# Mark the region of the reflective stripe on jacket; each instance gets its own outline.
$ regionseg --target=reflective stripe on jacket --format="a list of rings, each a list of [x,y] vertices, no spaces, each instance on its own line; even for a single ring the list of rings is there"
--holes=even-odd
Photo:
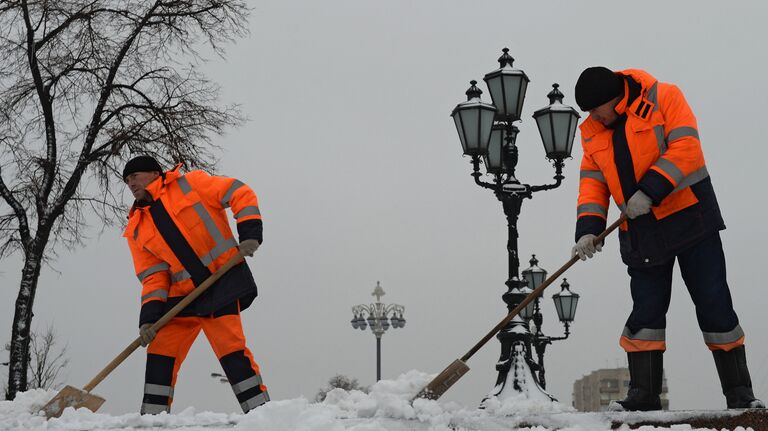
[[[199,170],[180,175],[178,166],[146,187],[155,202],[147,206],[133,206],[130,211],[128,224],[124,233],[130,248],[137,276],[142,285],[140,324],[155,322],[168,309],[177,303],[212,273],[222,266],[238,252],[238,243],[229,226],[225,209],[231,207],[236,220],[241,241],[250,238],[261,240],[261,216],[256,195],[249,187],[236,179],[209,175]],[[207,315],[240,298],[242,309],[246,308],[256,295],[256,286],[247,265],[241,263],[229,271],[208,290],[185,309],[180,315]],[[258,222],[257,234],[251,229],[240,229],[244,226],[250,227]],[[181,264],[191,260],[198,265],[193,268]],[[156,219],[160,213],[165,220]],[[161,232],[159,226],[165,226]]]
[[[605,228],[610,196],[622,211],[626,208],[626,202],[636,190],[643,190],[653,201],[652,213],[635,219],[623,225],[620,232],[622,259],[629,265],[652,265],[664,260],[713,231],[724,228],[701,148],[696,120],[681,91],[674,85],[660,82],[644,71],[632,69],[618,72],[625,80],[625,95],[614,110],[621,116],[613,128],[608,128],[590,116],[580,125],[583,151],[577,212],[576,240],[586,233],[598,234]]]

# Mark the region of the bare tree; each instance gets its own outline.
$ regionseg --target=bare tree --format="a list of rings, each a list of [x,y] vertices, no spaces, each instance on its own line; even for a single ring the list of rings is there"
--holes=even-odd
[[[22,257],[21,276],[11,334],[7,399],[13,399],[18,391],[26,390],[32,310],[42,263],[54,258],[58,246],[72,247],[84,244],[84,231],[92,213],[108,225],[125,216],[118,174],[124,162],[134,154],[150,154],[170,165],[179,162],[187,166],[212,169],[216,162],[211,137],[243,122],[237,106],[223,106],[218,102],[219,88],[195,67],[204,61],[203,51],[223,55],[223,45],[247,34],[248,9],[245,0],[0,0],[0,198],[0,258],[16,253]]]
[[[357,379],[341,374],[337,374],[329,379],[327,387],[319,389],[318,393],[316,394],[315,401],[318,402],[323,402],[330,391],[336,388],[339,388],[347,391],[356,390],[364,392],[368,392],[368,388],[364,387],[359,384]]]
[[[30,344],[28,378],[28,389],[34,389],[38,388],[47,389],[52,389],[57,383],[61,373],[69,363],[69,359],[66,356],[68,347],[66,345],[62,347],[56,347],[59,343],[59,337],[51,324],[43,333],[32,331],[30,334]],[[5,347],[5,351],[10,351],[10,342]]]
[[[30,351],[28,375],[28,389],[34,389],[38,388],[45,389],[52,389],[57,383],[59,377],[70,361],[66,358],[67,349],[66,345],[58,349],[59,338],[52,325],[41,333],[32,331],[30,334]],[[5,351],[10,351],[10,342],[5,347]],[[6,392],[8,388],[6,383],[4,388]],[[6,362],[0,365],[8,365]]]

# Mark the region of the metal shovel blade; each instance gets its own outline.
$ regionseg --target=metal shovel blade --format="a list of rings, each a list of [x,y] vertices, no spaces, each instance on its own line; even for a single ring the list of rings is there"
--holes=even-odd
[[[60,416],[65,408],[70,407],[79,408],[84,407],[95,413],[106,400],[103,398],[80,389],[67,385],[52,399],[42,409],[48,419]]]
[[[424,398],[433,400],[437,400],[443,394],[457,381],[465,374],[469,371],[469,367],[460,359],[456,359],[413,398]]]

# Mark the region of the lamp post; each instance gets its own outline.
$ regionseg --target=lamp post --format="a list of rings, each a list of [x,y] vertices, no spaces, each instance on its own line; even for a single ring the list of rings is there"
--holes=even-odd
[[[564,160],[570,156],[579,115],[573,108],[562,103],[564,96],[555,83],[547,96],[550,103],[533,114],[539,130],[547,158],[552,164],[555,170],[554,182],[550,184],[532,185],[522,183],[515,177],[515,169],[518,162],[518,150],[517,141],[519,129],[513,124],[520,120],[527,87],[530,81],[526,73],[513,67],[514,60],[504,47],[502,56],[498,59],[499,68],[485,75],[484,79],[491,95],[492,104],[481,101],[482,92],[474,79],[466,93],[468,100],[457,105],[451,114],[457,130],[464,154],[471,157],[472,175],[478,186],[491,190],[501,203],[508,225],[508,278],[506,282],[507,290],[501,297],[510,311],[525,298],[529,283],[519,279],[518,231],[517,224],[523,200],[532,197],[534,193],[559,187],[564,179],[562,172]],[[525,393],[524,384],[518,377],[518,361],[524,361],[529,372],[539,367],[531,358],[531,334],[528,321],[536,315],[534,304],[509,323],[497,336],[501,343],[501,355],[496,367],[499,374],[491,395],[499,397],[507,386],[509,370],[515,368],[514,390]],[[481,180],[480,163],[484,164],[492,180],[488,182]],[[535,386],[544,391],[537,380]]]
[[[211,374],[211,378],[218,379],[219,381],[219,383],[229,383],[229,382],[228,378],[224,375],[220,373],[212,372]]]
[[[390,327],[397,328],[404,328],[406,321],[403,317],[404,311],[404,306],[396,304],[385,304],[380,301],[381,297],[386,294],[378,281],[372,295],[376,297],[376,303],[356,305],[352,307],[353,317],[351,324],[354,329],[365,330],[368,326],[376,337],[377,358],[376,381],[381,380],[381,337]]]
[[[564,337],[553,337],[545,335],[542,330],[543,320],[540,304],[540,296],[528,305],[532,310],[522,317],[533,324],[534,328],[529,338],[531,344],[537,355],[537,361],[532,368],[542,389],[546,389],[546,384],[544,360],[545,347],[555,341],[567,339],[570,334],[569,325],[574,319],[579,295],[570,291],[567,279],[563,279],[561,286],[561,291],[553,296],[553,301],[560,321],[564,326]],[[538,266],[538,261],[534,254],[530,260],[530,267],[521,272],[528,286],[524,288],[528,293],[539,287],[547,277],[547,271]],[[527,359],[532,362],[530,355]]]

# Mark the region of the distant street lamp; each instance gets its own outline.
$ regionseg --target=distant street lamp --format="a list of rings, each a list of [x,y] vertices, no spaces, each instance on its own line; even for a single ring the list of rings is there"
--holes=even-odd
[[[211,377],[219,380],[219,383],[229,383],[229,382],[228,378],[224,375],[220,373],[213,372],[212,374],[211,372]]]
[[[518,234],[517,223],[523,200],[532,198],[533,193],[559,187],[564,177],[562,173],[565,159],[570,157],[579,114],[573,108],[562,103],[564,97],[556,83],[547,96],[550,103],[533,114],[543,143],[546,158],[551,161],[555,170],[554,183],[542,185],[531,185],[522,183],[514,176],[518,160],[517,141],[519,130],[513,123],[520,121],[526,92],[530,80],[524,71],[512,67],[514,60],[504,47],[502,56],[498,60],[500,67],[484,76],[493,104],[481,101],[482,91],[476,86],[477,80],[470,81],[471,86],[466,92],[467,100],[458,104],[451,113],[464,154],[471,157],[472,175],[476,184],[493,192],[502,205],[508,224],[508,240],[507,244],[509,275],[506,282],[507,291],[502,298],[511,312],[531,290],[530,282],[519,280]],[[530,331],[528,321],[532,320],[536,325],[540,340],[554,340],[540,333],[541,316],[537,302],[528,307],[499,332],[498,337],[502,346],[501,355],[496,367],[499,374],[491,395],[497,396],[505,390],[509,373],[522,354],[527,365],[532,370],[540,368],[531,360],[531,344],[536,337]],[[545,385],[543,369],[543,349],[549,341],[543,341],[540,358],[542,365],[538,383],[542,392]],[[491,182],[481,181],[480,163],[485,164],[487,174],[493,178]],[[514,389],[523,393],[522,383],[514,379]],[[542,275],[534,272],[529,275],[537,279]]]
[[[377,280],[377,284],[372,294],[376,299],[376,303],[356,305],[352,307],[353,317],[351,324],[354,329],[364,330],[369,326],[376,338],[377,358],[376,377],[376,381],[381,380],[381,337],[390,327],[397,328],[404,328],[406,321],[403,317],[404,311],[404,306],[396,304],[383,304],[380,300],[385,293]]]

